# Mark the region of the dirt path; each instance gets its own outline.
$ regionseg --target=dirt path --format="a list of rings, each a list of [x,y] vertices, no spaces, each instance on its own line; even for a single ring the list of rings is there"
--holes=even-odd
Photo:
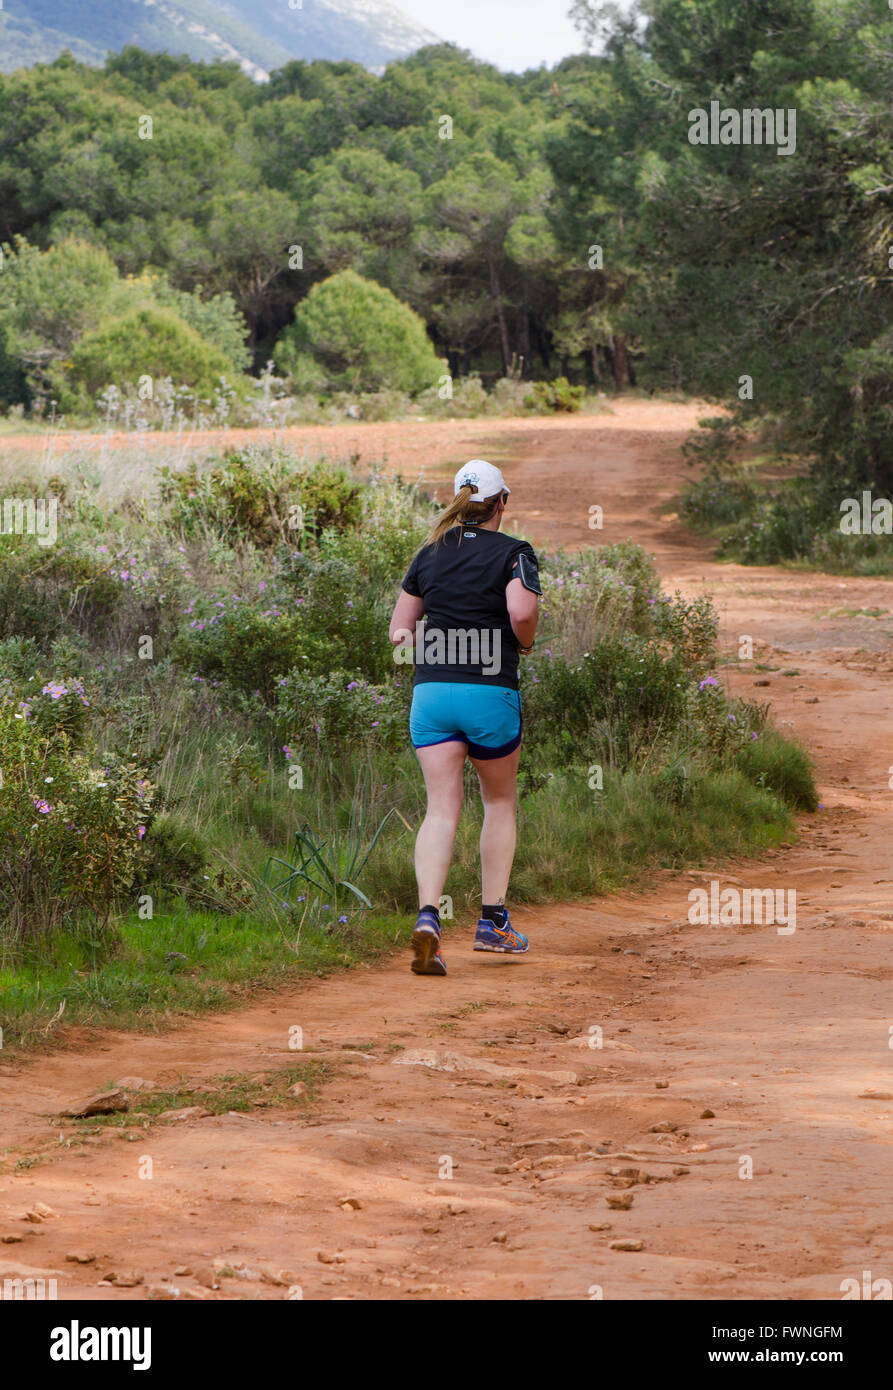
[[[460,444],[492,449],[510,469],[517,514],[545,545],[563,537],[580,544],[629,536],[655,551],[667,587],[716,595],[729,648],[747,633],[772,671],[731,676],[734,690],[761,698],[816,751],[825,810],[804,820],[798,845],[715,873],[656,876],[652,891],[515,914],[535,948],[526,960],[474,956],[468,924],[452,928],[446,980],[413,980],[405,959],[289,990],[222,1018],[205,1018],[162,1036],[114,1035],[0,1072],[4,1164],[0,1171],[0,1236],[22,1235],[20,1243],[0,1245],[0,1275],[56,1271],[61,1295],[132,1299],[168,1278],[185,1296],[285,1298],[299,1285],[305,1298],[638,1298],[838,1298],[845,1278],[893,1278],[893,1211],[888,1194],[893,1135],[893,814],[892,591],[888,583],[717,565],[666,509],[685,473],[676,451],[688,425],[684,408],[639,403],[619,416],[500,431],[490,421]],[[127,1076],[196,1085],[220,1073],[278,1071],[300,1059],[325,1060],[331,1075],[308,1108],[184,1120],[104,1134],[67,1149],[52,1116],[82,1096]],[[797,928],[690,926],[688,892],[713,877],[725,885],[798,890]],[[214,1291],[176,1269],[202,1270],[216,1259],[243,1277],[219,1276]],[[98,1286],[104,1272],[137,1269],[146,1283],[128,1289]],[[57,1213],[36,1225],[20,1218],[39,1201]],[[602,534],[587,527],[592,504],[606,509]],[[304,1053],[289,1052],[289,1028],[303,1029]],[[89,1266],[65,1262],[77,1250],[97,1256]],[[611,1250],[617,1240],[643,1243],[641,1250]],[[606,1204],[626,1194],[634,1199],[627,1211]],[[632,1169],[655,1179],[629,1185]],[[886,617],[851,616],[877,607]]]

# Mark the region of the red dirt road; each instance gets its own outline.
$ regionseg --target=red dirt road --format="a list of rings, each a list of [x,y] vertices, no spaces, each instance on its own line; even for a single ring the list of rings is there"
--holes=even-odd
[[[893,1278],[893,1214],[888,1185],[893,1143],[893,790],[893,607],[889,583],[721,565],[666,510],[686,473],[677,451],[696,409],[632,402],[611,416],[555,422],[463,422],[453,441],[426,449],[429,477],[477,451],[506,467],[516,515],[541,544],[586,544],[630,536],[655,552],[666,587],[716,596],[728,649],[749,633],[770,673],[735,672],[733,689],[772,700],[774,716],[815,750],[825,809],[803,820],[798,844],[753,861],[695,874],[657,875],[651,891],[515,913],[534,948],[521,960],[472,955],[470,925],[455,924],[446,941],[447,979],[415,980],[403,959],[287,990],[222,1017],[204,1018],[158,1037],[111,1034],[0,1069],[0,1235],[24,1238],[0,1247],[0,1277],[57,1276],[60,1297],[141,1298],[175,1287],[181,1297],[407,1299],[840,1298],[844,1278]],[[76,1127],[53,1117],[76,1100],[126,1076],[195,1086],[224,1072],[275,1073],[303,1057],[325,1060],[332,1070],[313,1105],[131,1127],[65,1146]],[[715,877],[722,886],[797,889],[797,928],[690,926],[688,892]],[[131,1270],[141,1279],[129,1289],[100,1285],[103,1274]],[[216,1290],[177,1270],[214,1266]],[[604,507],[605,531],[588,530],[590,505]],[[40,1201],[54,1210],[43,1223],[21,1220]],[[303,1029],[304,1054],[289,1052],[289,1028]],[[65,1261],[75,1251],[96,1256],[85,1266]],[[607,1204],[632,1195],[628,1210]]]

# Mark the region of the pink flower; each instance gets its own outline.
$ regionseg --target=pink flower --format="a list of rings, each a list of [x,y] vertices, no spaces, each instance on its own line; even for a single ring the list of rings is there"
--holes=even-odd
[[[139,825],[137,828],[138,839],[141,840],[143,839],[146,833],[146,827],[143,825]]]
[[[34,799],[35,808],[42,814],[49,814],[52,810],[51,805],[43,799]]]

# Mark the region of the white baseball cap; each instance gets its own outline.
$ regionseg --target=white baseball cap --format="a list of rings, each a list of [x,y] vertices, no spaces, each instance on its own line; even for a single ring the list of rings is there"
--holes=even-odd
[[[474,459],[461,467],[456,473],[454,483],[454,495],[457,495],[463,486],[470,485],[475,489],[471,501],[482,502],[499,494],[510,492],[500,469],[485,460]]]

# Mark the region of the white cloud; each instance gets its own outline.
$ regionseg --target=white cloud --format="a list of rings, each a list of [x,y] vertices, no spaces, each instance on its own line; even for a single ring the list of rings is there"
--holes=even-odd
[[[519,71],[545,62],[550,66],[569,54],[581,51],[582,47],[578,33],[567,17],[570,0],[395,0],[405,14],[427,26],[445,40],[453,42],[504,69]]]

